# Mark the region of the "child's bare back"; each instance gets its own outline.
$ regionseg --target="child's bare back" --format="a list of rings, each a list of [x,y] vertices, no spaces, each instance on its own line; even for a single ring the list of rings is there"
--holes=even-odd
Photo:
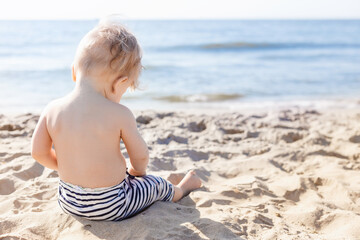
[[[119,183],[125,178],[126,172],[126,164],[124,156],[121,154],[120,143],[121,133],[124,139],[129,139],[124,137],[133,125],[128,124],[132,121],[130,113],[124,106],[108,101],[102,96],[95,92],[84,94],[75,90],[69,95],[50,104],[46,112],[45,121],[50,136],[53,140],[55,148],[58,166],[58,172],[61,179],[68,182],[85,187],[94,188],[111,186]],[[146,146],[140,138],[136,139],[133,138],[138,148],[131,160],[146,160],[148,156]]]
[[[135,118],[129,109],[118,103],[128,88],[136,88],[141,66],[141,53],[135,37],[119,24],[100,24],[86,35],[79,45],[72,69],[73,80],[76,84],[74,90],[65,97],[52,101],[44,110],[35,129],[32,140],[32,155],[38,162],[47,167],[58,171],[60,179],[58,200],[60,206],[66,213],[87,218],[93,220],[105,220],[118,221],[133,215],[155,201],[177,201],[192,190],[200,187],[201,182],[194,171],[190,171],[180,183],[171,183],[162,178],[146,174],[146,169],[149,159],[149,155],[147,146],[137,129]],[[125,159],[121,152],[120,145],[122,139],[129,155],[130,165],[126,165]]]

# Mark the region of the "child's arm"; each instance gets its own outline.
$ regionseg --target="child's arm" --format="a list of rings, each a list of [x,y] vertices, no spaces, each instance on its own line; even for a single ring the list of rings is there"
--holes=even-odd
[[[33,134],[31,144],[31,154],[34,159],[42,165],[49,168],[57,171],[58,169],[57,160],[56,156],[55,151],[52,147],[52,140],[48,132],[46,122],[46,108],[43,113],[40,117]]]
[[[129,165],[128,172],[132,175],[137,176],[141,176],[146,175],[146,168],[148,164],[149,159],[149,155],[148,148],[145,142],[138,131],[135,118],[134,117],[130,110],[126,109],[125,114],[122,118],[121,138],[122,138],[128,153],[130,160],[131,167]]]

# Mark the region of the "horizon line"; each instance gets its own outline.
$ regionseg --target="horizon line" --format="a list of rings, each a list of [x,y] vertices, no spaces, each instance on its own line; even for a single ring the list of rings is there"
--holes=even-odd
[[[355,18],[123,18],[120,20],[141,21],[196,21],[223,20],[250,20],[259,21],[268,20],[279,21],[283,20],[288,21],[294,20],[294,21],[298,20],[303,21],[320,21],[325,20],[329,21],[334,20],[360,20],[360,16]],[[16,19],[8,18],[0,18],[0,21],[97,21],[102,19],[101,17],[99,18],[37,18],[39,19],[33,18]]]

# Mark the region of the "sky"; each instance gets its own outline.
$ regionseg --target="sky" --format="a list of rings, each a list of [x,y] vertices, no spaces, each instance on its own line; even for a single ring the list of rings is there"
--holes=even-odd
[[[98,19],[113,14],[119,14],[126,19],[355,19],[360,19],[360,0],[126,0],[30,0],[10,0],[0,2],[0,19]]]

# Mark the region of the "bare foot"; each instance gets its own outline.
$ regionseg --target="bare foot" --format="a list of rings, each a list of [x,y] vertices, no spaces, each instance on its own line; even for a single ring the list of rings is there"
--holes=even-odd
[[[195,171],[191,170],[185,176],[180,182],[179,184],[175,186],[175,193],[173,198],[173,202],[175,202],[179,200],[183,197],[187,195],[192,191],[196,189],[201,187],[202,183],[200,178],[197,176]]]

